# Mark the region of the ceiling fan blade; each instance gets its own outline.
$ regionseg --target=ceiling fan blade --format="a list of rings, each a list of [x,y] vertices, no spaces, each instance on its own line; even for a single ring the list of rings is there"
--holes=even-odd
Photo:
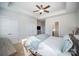
[[[43,8],[43,5],[41,5],[41,8]]]
[[[43,11],[49,13],[49,11],[45,10]]]
[[[32,11],[34,12],[38,12],[40,10],[35,10],[37,11]]]
[[[50,7],[49,5],[45,7],[42,9],[46,9]]]
[[[38,6],[40,5],[36,5],[37,8],[40,9],[42,9]]]

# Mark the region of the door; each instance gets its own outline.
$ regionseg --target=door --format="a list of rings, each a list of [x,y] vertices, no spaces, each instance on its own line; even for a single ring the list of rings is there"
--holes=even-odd
[[[55,36],[57,36],[58,38],[59,34],[59,22],[55,22]]]

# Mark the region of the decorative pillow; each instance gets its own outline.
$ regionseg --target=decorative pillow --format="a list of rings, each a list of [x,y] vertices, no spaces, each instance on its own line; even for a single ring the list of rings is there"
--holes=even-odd
[[[63,37],[64,42],[63,45],[62,52],[68,52],[73,45],[73,43],[70,38],[69,35],[67,35]]]
[[[33,49],[33,50],[37,49],[40,42],[41,41],[34,36],[32,36],[29,38],[28,39],[26,42],[25,46],[29,49]]]

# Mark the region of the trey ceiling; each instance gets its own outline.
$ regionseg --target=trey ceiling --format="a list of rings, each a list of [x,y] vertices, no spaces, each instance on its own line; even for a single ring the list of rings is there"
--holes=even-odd
[[[27,14],[30,16],[41,19],[53,16],[65,13],[77,11],[79,8],[79,3],[77,2],[11,2],[13,3],[7,2],[0,2],[0,7],[3,7],[7,9],[11,9],[10,10],[22,13]],[[45,6],[50,5],[50,8],[46,9],[49,10],[49,13],[44,13],[40,15],[37,11],[36,13],[32,11],[38,10],[39,9],[35,6],[38,5],[44,5]]]

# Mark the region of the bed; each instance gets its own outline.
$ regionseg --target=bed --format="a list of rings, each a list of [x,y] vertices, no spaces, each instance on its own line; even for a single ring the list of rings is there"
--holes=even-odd
[[[40,34],[42,35],[34,36],[33,36],[29,38],[28,39],[26,42],[25,47],[29,49],[34,53],[41,54],[39,55],[46,56],[71,56],[71,54],[72,53],[68,52],[70,48],[71,48],[73,44],[68,35],[66,35],[66,36],[62,38],[63,37],[57,37],[49,36],[45,34]]]

